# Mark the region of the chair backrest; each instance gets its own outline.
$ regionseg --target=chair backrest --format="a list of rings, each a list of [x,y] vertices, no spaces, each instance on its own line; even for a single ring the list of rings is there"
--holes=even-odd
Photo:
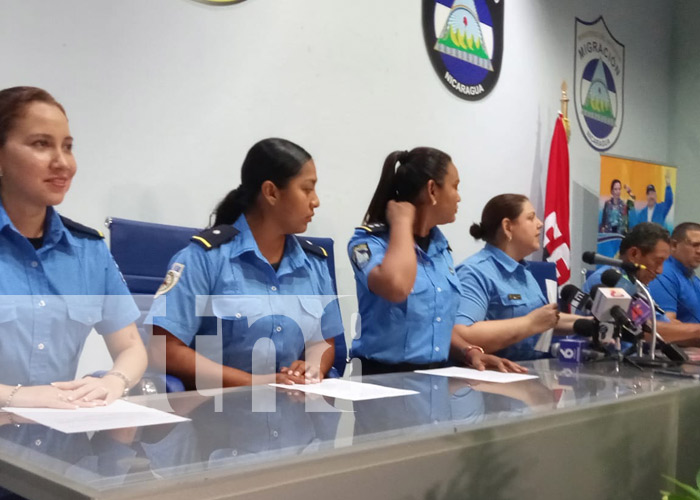
[[[134,294],[154,294],[162,283],[167,272],[170,259],[178,251],[188,245],[191,236],[197,233],[200,229],[151,223],[115,218],[109,218],[106,223],[110,230],[110,249],[123,275],[129,289]]]
[[[152,297],[163,281],[168,269],[169,261],[175,253],[189,244],[191,236],[201,231],[196,228],[167,225],[114,218],[109,218],[106,223],[110,230],[111,251],[132,294],[136,295],[135,300],[143,315],[139,323],[139,331],[146,342],[149,336],[140,326],[152,303]],[[317,238],[300,236],[300,237],[324,248],[328,254],[327,263],[332,282],[334,293],[337,294],[333,242],[332,238]],[[346,366],[347,348],[344,336],[335,337],[335,357],[333,366],[341,377]]]
[[[326,260],[332,282],[334,295],[337,295],[337,287],[335,270],[334,251],[334,242],[332,238],[308,237],[300,236],[297,238],[302,238],[316,245],[323,247],[326,251],[328,255]],[[342,376],[344,372],[347,362],[347,346],[344,334],[335,337],[335,355],[333,367],[336,371],[337,376]]]
[[[544,296],[547,297],[547,288],[546,281],[549,280],[557,282],[556,266],[553,262],[539,261],[527,261],[527,269],[532,273],[541,289]]]

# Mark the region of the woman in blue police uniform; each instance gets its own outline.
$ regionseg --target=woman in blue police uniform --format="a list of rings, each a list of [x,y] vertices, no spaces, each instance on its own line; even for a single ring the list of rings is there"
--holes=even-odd
[[[459,307],[456,332],[466,341],[476,343],[486,350],[512,360],[522,360],[548,357],[549,353],[537,351],[535,347],[540,333],[555,327],[570,332],[576,316],[568,314],[560,314],[556,304],[548,304],[533,276],[527,268],[524,258],[539,249],[542,223],[537,217],[534,208],[526,196],[516,194],[502,194],[491,199],[484,207],[480,223],[471,225],[470,234],[475,238],[487,241],[484,249],[462,262],[457,268],[457,274],[462,284],[463,294]]]
[[[334,357],[334,337],[343,333],[339,308],[334,296],[324,250],[293,234],[305,231],[320,203],[315,190],[317,179],[315,165],[310,155],[298,145],[282,139],[264,139],[251,148],[242,165],[240,187],[230,192],[216,208],[215,226],[193,237],[192,243],[172,258],[170,271],[156,297],[151,313],[155,336],[164,336],[165,342],[154,336],[151,354],[158,364],[165,364],[166,371],[180,378],[188,388],[207,386],[228,386],[249,385],[254,382],[252,374],[271,373],[254,383],[276,380],[283,383],[316,381],[328,373]]]
[[[0,277],[0,406],[43,406],[65,408],[109,403],[115,400],[140,379],[146,366],[146,352],[133,322],[139,313],[104,242],[101,234],[58,215],[53,206],[62,202],[76,171],[76,162],[72,152],[72,139],[64,109],[45,91],[31,87],[16,87],[0,91]],[[114,360],[113,368],[101,379],[90,377],[70,382],[75,376],[79,357],[86,338],[93,327],[102,335]]]
[[[459,176],[456,168],[447,154],[432,148],[416,148],[411,151],[397,151],[387,156],[380,180],[361,227],[357,228],[348,245],[348,250],[355,275],[361,322],[360,336],[352,342],[352,355],[361,359],[363,374],[383,373],[445,366],[450,353],[452,330],[459,301],[461,286],[456,276],[448,242],[437,225],[454,222],[460,198],[458,192]],[[507,361],[483,354],[481,349],[456,337],[454,349],[457,358],[480,368],[488,365],[504,370],[520,371],[521,367]]]

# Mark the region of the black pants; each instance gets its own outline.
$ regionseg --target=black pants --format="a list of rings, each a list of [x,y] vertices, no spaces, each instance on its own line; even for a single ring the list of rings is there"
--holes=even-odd
[[[356,357],[362,362],[362,374],[367,375],[382,374],[400,372],[408,372],[416,370],[424,370],[440,368],[448,366],[450,365],[447,361],[424,364],[401,363],[397,364],[389,364],[365,358]]]

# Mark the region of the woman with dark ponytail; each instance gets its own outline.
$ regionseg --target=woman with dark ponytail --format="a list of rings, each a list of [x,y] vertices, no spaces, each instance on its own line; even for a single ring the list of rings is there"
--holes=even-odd
[[[287,140],[272,138],[257,142],[249,151],[242,165],[240,186],[228,193],[214,211],[215,221],[212,227],[193,237],[191,244],[174,256],[164,282],[158,292],[149,316],[154,326],[151,353],[154,363],[182,380],[188,388],[208,386],[235,386],[274,381],[285,383],[301,383],[321,380],[330,370],[334,356],[334,336],[343,334],[338,302],[318,299],[334,295],[325,250],[293,235],[305,231],[320,203],[315,190],[317,179],[314,161],[303,148]],[[212,353],[202,346],[215,343]],[[254,380],[254,375],[268,375]]]
[[[348,245],[348,250],[355,274],[361,321],[361,334],[353,341],[352,354],[361,360],[363,374],[394,372],[446,366],[450,352],[452,332],[461,289],[454,270],[448,242],[437,225],[454,222],[460,197],[458,193],[459,175],[448,154],[432,148],[422,147],[407,151],[397,151],[389,155],[384,164],[380,180],[361,227],[357,228]],[[483,353],[482,349],[457,337],[453,349],[458,359],[481,369],[490,366],[503,370],[522,371],[518,365]]]
[[[533,206],[526,196],[518,194],[501,194],[491,199],[483,209],[480,223],[473,224],[470,229],[471,236],[486,242],[484,249],[462,262],[457,268],[457,274],[462,284],[463,294],[457,316],[456,334],[466,341],[476,343],[486,350],[512,360],[522,360],[548,357],[550,353],[534,350],[541,333],[552,328],[570,333],[576,316],[559,312],[556,304],[548,304],[535,279],[528,269],[524,258],[539,249],[540,235],[543,224],[537,217]]]

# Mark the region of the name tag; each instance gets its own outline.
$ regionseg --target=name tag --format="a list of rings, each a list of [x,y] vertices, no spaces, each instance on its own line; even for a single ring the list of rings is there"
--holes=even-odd
[[[509,294],[508,297],[509,300],[521,300],[521,295],[519,294]]]

